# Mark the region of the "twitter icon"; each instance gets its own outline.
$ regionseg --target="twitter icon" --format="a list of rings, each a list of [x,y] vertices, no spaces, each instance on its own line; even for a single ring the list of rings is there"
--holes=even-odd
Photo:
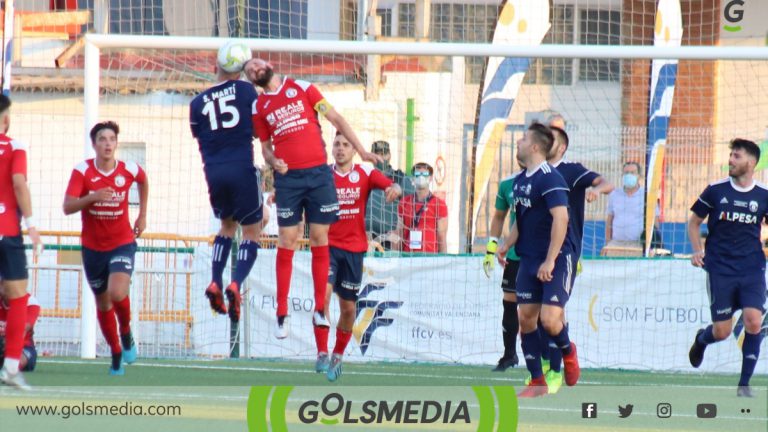
[[[621,418],[625,418],[629,417],[632,413],[633,409],[633,405],[631,404],[627,404],[624,408],[620,405],[618,406],[619,416]]]

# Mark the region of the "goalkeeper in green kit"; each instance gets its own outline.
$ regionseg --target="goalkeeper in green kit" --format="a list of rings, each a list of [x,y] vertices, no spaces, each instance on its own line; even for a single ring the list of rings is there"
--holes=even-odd
[[[519,329],[519,324],[517,310],[516,281],[520,260],[512,246],[506,255],[506,259],[501,286],[503,293],[503,308],[502,329],[504,348],[504,354],[499,360],[497,365],[492,371],[501,372],[518,364],[518,357],[516,351],[516,342]],[[483,266],[486,276],[490,278],[493,271],[499,239],[502,233],[504,221],[509,211],[510,215],[510,227],[514,224],[515,219],[513,187],[516,173],[500,182],[495,202],[495,211],[491,220],[490,237],[483,262]]]

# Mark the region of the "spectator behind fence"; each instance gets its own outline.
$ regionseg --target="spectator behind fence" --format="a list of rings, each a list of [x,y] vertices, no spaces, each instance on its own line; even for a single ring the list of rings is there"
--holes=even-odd
[[[603,251],[603,255],[642,255],[642,247],[641,243],[644,237],[645,188],[641,186],[640,179],[642,174],[640,164],[634,161],[624,163],[621,183],[623,187],[615,189],[609,196],[606,224],[606,250]],[[659,209],[657,204],[655,211],[655,215],[652,248],[661,248],[661,236],[658,230],[659,224]],[[612,249],[625,251],[623,252],[608,252]]]
[[[402,251],[406,252],[447,253],[446,237],[448,222],[448,211],[445,201],[431,193],[429,186],[432,179],[433,169],[429,164],[421,162],[414,165],[411,171],[416,192],[401,199],[398,209],[398,220],[397,235],[400,240]]]
[[[366,230],[374,241],[380,243],[383,248],[388,250],[393,248],[391,242],[388,238],[388,234],[397,228],[397,212],[398,206],[397,202],[387,203],[383,191],[376,189],[371,191],[366,212]],[[402,170],[394,169],[390,164],[391,156],[389,142],[379,140],[372,144],[371,151],[383,158],[384,162],[376,164],[376,168],[401,187],[404,196],[415,193],[414,185]]]

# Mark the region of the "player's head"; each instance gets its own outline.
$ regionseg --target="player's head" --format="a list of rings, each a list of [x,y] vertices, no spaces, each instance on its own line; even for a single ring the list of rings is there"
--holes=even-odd
[[[354,147],[344,135],[337,131],[336,135],[333,142],[332,151],[335,162],[339,166],[345,166],[350,163],[351,163],[356,151]]]
[[[554,137],[552,131],[546,126],[538,122],[534,122],[529,127],[525,134],[517,143],[517,156],[519,160],[527,165],[530,158],[538,155],[546,159],[554,144]]]
[[[736,138],[731,141],[729,146],[730,150],[729,163],[729,176],[734,177],[738,177],[747,174],[753,173],[756,166],[760,159],[760,151],[759,147],[755,142],[740,138]]]
[[[0,94],[0,132],[4,133],[8,131],[10,124],[10,111],[11,101],[9,97],[3,94]]]
[[[244,70],[247,78],[254,84],[260,87],[265,88],[273,78],[274,74],[273,66],[268,62],[259,58],[254,58],[245,63]]]
[[[551,149],[547,156],[548,160],[553,162],[558,161],[563,158],[569,146],[569,139],[567,134],[562,128],[555,126],[550,125],[550,129],[552,132],[555,139],[554,144]]]
[[[624,189],[630,190],[638,187],[640,177],[642,173],[641,167],[639,163],[635,161],[629,161],[624,163],[622,170],[622,182]]]
[[[550,127],[556,127],[565,130],[566,126],[566,122],[563,116],[556,112],[551,112],[547,119],[546,124]]]
[[[90,132],[90,136],[94,150],[100,159],[114,159],[118,143],[119,125],[112,121],[104,121],[93,126]]]

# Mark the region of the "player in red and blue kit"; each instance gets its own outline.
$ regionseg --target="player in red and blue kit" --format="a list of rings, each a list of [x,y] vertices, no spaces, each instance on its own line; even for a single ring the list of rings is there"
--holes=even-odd
[[[327,164],[327,157],[318,117],[320,113],[351,142],[364,161],[382,162],[381,157],[366,151],[345,119],[335,111],[317,88],[308,82],[275,75],[271,64],[262,59],[252,59],[245,64],[245,73],[249,79],[264,90],[258,99],[253,117],[255,132],[261,142],[264,159],[275,169],[274,182],[279,234],[276,264],[277,296],[277,321],[275,335],[279,340],[288,336],[288,328],[286,320],[288,312],[287,302],[291,279],[293,254],[299,235],[298,225],[304,214],[310,226],[310,243],[312,255],[312,272],[315,303],[313,323],[318,344],[324,345],[323,340],[327,340],[330,325],[324,315],[325,294],[330,260],[328,244],[329,225],[336,221],[339,207],[331,169]]]
[[[27,173],[27,157],[25,145],[6,135],[10,125],[10,111],[11,101],[7,96],[0,94],[0,277],[3,281],[5,296],[8,305],[6,331],[6,352],[4,365],[0,371],[0,382],[23,390],[30,389],[20,371],[20,360],[22,355],[25,329],[27,318],[27,263],[20,223],[22,218],[27,228],[28,234],[33,243],[34,253],[39,253],[43,246],[32,217],[32,207],[30,194],[26,179]]]
[[[760,158],[760,149],[754,142],[742,139],[735,139],[730,142],[729,177],[708,185],[691,208],[688,231],[693,251],[691,261],[694,266],[703,268],[707,273],[707,287],[713,324],[698,331],[689,353],[689,359],[693,367],[697,368],[701,365],[707,345],[726,339],[732,330],[732,315],[741,308],[745,331],[742,347],[742,368],[736,396],[753,397],[749,383],[760,354],[762,316],[766,299],[766,284],[765,279],[766,259],[763,253],[760,240],[760,228],[768,216],[768,187],[754,181],[754,169]],[[700,231],[703,220],[707,219],[708,234],[705,247],[702,247]]]
[[[123,361],[130,364],[136,360],[137,352],[130,325],[131,315],[129,292],[137,245],[135,239],[145,231],[149,187],[144,170],[136,162],[117,160],[119,126],[113,121],[104,121],[92,127],[89,135],[97,157],[78,163],[72,172],[66,192],[63,208],[66,215],[80,212],[82,219],[82,258],[85,275],[96,299],[98,321],[103,335],[110,347],[112,358],[112,363],[109,370],[110,375],[124,375]],[[129,217],[129,190],[134,183],[138,184],[139,200],[139,212],[132,228]]]
[[[241,287],[251,270],[257,257],[263,217],[262,196],[260,189],[260,170],[254,166],[253,135],[253,123],[251,118],[255,111],[257,93],[253,85],[240,79],[241,72],[228,73],[217,65],[217,75],[219,83],[196,96],[190,104],[190,124],[193,136],[197,139],[204,166],[204,171],[209,193],[209,198],[215,217],[221,220],[221,227],[214,241],[212,257],[212,279],[206,291],[212,309],[221,314],[229,313],[232,323],[240,321]],[[242,240],[240,244],[233,279],[226,289],[229,308],[224,305],[222,290],[224,272],[238,225],[242,227]]]
[[[366,205],[371,191],[375,189],[384,190],[386,202],[392,202],[402,195],[401,188],[381,172],[368,165],[360,165],[353,162],[355,150],[351,143],[341,134],[337,132],[332,150],[335,163],[332,167],[337,195],[340,205],[339,220],[331,225],[329,232],[330,266],[326,299],[326,304],[330,300],[331,292],[337,292],[341,313],[337,325],[335,346],[329,359],[327,345],[318,345],[317,372],[325,372],[329,381],[336,381],[342,372],[342,358],[351,336],[356,314],[356,305],[363,274],[363,260],[368,247],[368,240],[365,228]]]
[[[555,139],[555,143],[547,158],[548,163],[553,166],[564,179],[570,190],[568,194],[569,218],[569,229],[573,236],[575,244],[574,253],[574,259],[578,266],[582,249],[585,212],[585,201],[590,203],[596,200],[599,194],[610,194],[615,187],[599,174],[588,169],[580,163],[564,160],[565,154],[569,147],[569,138],[564,129],[564,121],[558,116],[548,122]],[[548,386],[548,390],[550,394],[556,393],[562,384],[561,363],[561,350],[540,326],[539,330],[543,345],[542,349],[543,367]],[[572,272],[571,290],[578,272]]]
[[[567,328],[564,324],[564,308],[569,296],[573,272],[575,271],[575,242],[569,228],[568,188],[562,176],[545,160],[554,143],[554,137],[549,127],[534,122],[527,130],[524,137],[517,142],[517,156],[522,166],[526,167],[516,178],[514,188],[516,220],[507,239],[497,253],[501,266],[505,265],[505,256],[510,246],[514,244],[516,252],[521,258],[516,285],[521,334],[521,343],[531,380],[518,397],[535,397],[547,394],[548,390],[541,364],[541,344],[537,324],[540,314],[542,327],[562,351],[565,367],[565,379],[567,386],[575,385],[580,375],[575,345],[569,340]]]

